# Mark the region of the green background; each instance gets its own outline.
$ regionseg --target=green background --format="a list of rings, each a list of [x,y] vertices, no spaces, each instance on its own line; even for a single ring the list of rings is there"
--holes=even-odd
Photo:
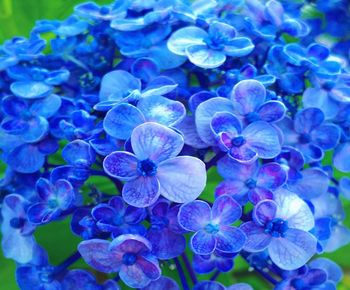
[[[9,38],[16,36],[28,36],[30,30],[33,26],[36,19],[63,19],[72,13],[74,5],[86,1],[72,0],[0,0],[0,43]],[[51,263],[57,265],[74,252],[80,239],[72,234],[69,227],[70,219],[39,227],[35,235],[38,242],[48,251]],[[238,282],[247,282],[251,284],[255,290],[267,290],[272,288],[266,282],[260,279],[258,274],[253,272],[249,272],[246,263],[238,258],[234,270],[229,273],[221,274],[218,280],[227,285]],[[11,260],[5,259],[0,250],[0,290],[15,290],[19,289],[15,281],[15,263]],[[350,244],[333,253],[325,255],[338,263],[344,269],[344,281],[339,285],[338,289],[342,290],[346,290],[350,289]],[[86,184],[94,185],[105,192],[114,193],[116,192],[114,185],[102,178],[90,178]],[[208,185],[203,195],[208,197],[212,196],[214,188],[220,179],[214,169],[209,172]],[[163,265],[163,272],[178,280],[176,270],[171,270],[168,265]],[[86,264],[80,259],[73,267],[87,268]],[[100,281],[106,278],[99,273],[95,273]],[[105,4],[111,2],[107,0],[95,1],[100,4]],[[349,202],[346,202],[346,212],[348,213],[350,209]],[[4,172],[5,165],[0,164],[0,172]],[[208,279],[209,276],[201,275],[200,280]],[[350,220],[348,217],[345,223],[350,227]],[[62,162],[58,157],[55,162],[58,164]],[[342,174],[337,172],[335,176],[339,178]],[[330,155],[326,160],[330,161]]]

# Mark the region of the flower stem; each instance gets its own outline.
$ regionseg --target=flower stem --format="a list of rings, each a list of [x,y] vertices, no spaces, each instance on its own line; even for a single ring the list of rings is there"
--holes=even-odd
[[[184,252],[181,256],[187,269],[189,272],[190,277],[194,285],[197,283],[197,279],[196,275],[193,270],[192,266],[186,254]]]
[[[74,253],[65,260],[59,265],[55,268],[54,273],[55,274],[57,274],[66,269],[74,263],[81,258],[81,256],[79,252],[77,251]]]
[[[173,260],[174,260],[176,267],[178,271],[179,277],[180,279],[184,290],[190,290],[190,289],[187,283],[186,278],[184,274],[184,272],[181,266],[180,262],[178,258],[174,258]]]
[[[220,274],[221,272],[218,270],[216,270],[210,279],[211,281],[215,281]]]

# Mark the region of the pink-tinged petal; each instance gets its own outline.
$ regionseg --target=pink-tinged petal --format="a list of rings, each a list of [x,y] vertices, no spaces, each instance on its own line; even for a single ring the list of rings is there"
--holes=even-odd
[[[241,125],[239,119],[234,115],[230,113],[226,112],[219,112],[214,115],[214,116],[211,122],[211,127],[214,133],[217,134],[224,132],[231,133],[229,134],[235,135],[239,134],[241,131]]]
[[[174,131],[162,125],[156,123],[148,122],[135,128],[131,136],[131,143],[133,150],[135,154],[139,160],[144,160],[149,159],[157,163],[176,156],[180,153],[184,144],[184,141],[182,136]]]
[[[244,232],[240,229],[235,227],[227,226],[221,226],[219,232],[215,235],[217,243],[216,248],[218,250],[225,253],[235,253],[240,251],[243,247],[247,238]]]
[[[197,158],[188,156],[180,156],[161,162],[159,165],[157,175],[160,185],[160,194],[173,202],[182,203],[188,202],[196,199],[204,189],[206,184],[206,173],[205,164]]]
[[[124,265],[122,265],[119,274],[120,279],[128,286],[132,288],[139,288],[146,287],[152,280],[148,278],[141,268],[138,264],[134,264],[130,266]]]
[[[276,214],[276,217],[283,219],[288,221],[289,228],[293,228],[300,229],[305,231],[309,231],[313,228],[315,223],[313,214],[310,208],[306,202],[302,200],[299,196],[285,189],[280,188],[274,192],[274,200],[278,207]]]
[[[121,253],[113,252],[109,251],[110,242],[105,240],[97,239],[91,239],[93,240],[82,241],[78,246],[78,250],[85,262],[92,267],[97,270],[101,272],[108,273],[118,272],[120,270],[122,257]]]
[[[232,147],[230,151],[229,152],[229,156],[235,160],[241,163],[251,163],[257,160],[258,158],[258,153],[251,149],[249,146],[243,145],[244,146],[236,147]]]
[[[320,109],[316,108],[307,108],[303,110],[298,112],[295,117],[294,126],[296,132],[300,134],[307,134],[322,124],[324,120],[324,114]]]
[[[147,277],[152,280],[155,280],[159,278],[161,274],[161,270],[159,267],[158,263],[154,261],[149,260],[145,257],[141,256],[139,256],[136,262],[138,265],[142,270]]]
[[[255,187],[255,188],[250,190],[248,193],[248,197],[250,201],[254,204],[260,203],[259,202],[267,199],[268,200],[272,200],[273,198],[273,192],[267,189],[259,187]]]
[[[138,178],[128,182],[123,186],[122,195],[125,202],[133,206],[141,208],[149,206],[156,202],[160,194],[160,186],[157,177],[153,176],[140,176]]]
[[[181,206],[178,215],[178,221],[181,227],[182,227],[186,230],[191,231],[198,231],[202,229],[210,222],[211,214],[211,210],[210,206],[206,202],[199,200],[195,200],[195,201],[187,203]]]
[[[196,232],[191,238],[190,242],[193,252],[196,254],[202,255],[206,255],[210,254],[215,251],[216,245],[216,241],[215,237],[211,234],[203,230]]]
[[[317,241],[315,237],[309,233],[301,230],[295,229],[289,229],[285,234],[285,238],[273,238],[269,246],[268,250],[270,257],[275,264],[282,269],[287,270],[294,270],[306,264],[315,253],[316,253]]]
[[[145,238],[139,235],[129,234],[123,234],[125,235],[121,235],[116,238],[110,243],[109,250],[114,252],[121,253],[133,253],[150,252],[152,247],[151,243]]]
[[[247,146],[249,146],[252,150],[256,152],[260,158],[270,159],[276,157],[281,151],[281,147],[278,134],[275,128],[266,122],[261,121],[257,121],[249,125],[245,128],[243,132],[243,136],[245,137]]]
[[[257,186],[273,190],[283,185],[286,181],[287,177],[286,172],[278,163],[272,162],[267,164],[266,164],[261,167],[258,173],[257,182]]]
[[[125,181],[136,179],[139,175],[137,169],[138,159],[132,154],[128,152],[117,151],[110,154],[104,159],[103,164],[104,169],[107,174],[111,176],[119,179]]]
[[[215,223],[222,225],[229,225],[231,224],[240,218],[242,214],[242,209],[238,202],[228,195],[222,195],[217,198],[214,203],[212,209],[212,221]]]
[[[242,80],[233,88],[232,101],[233,99],[235,109],[242,115],[245,115],[255,111],[265,100],[266,94],[266,90],[264,86],[259,82],[255,80]]]
[[[277,205],[274,201],[270,200],[266,200],[259,202],[255,207],[253,213],[253,218],[256,223],[262,226],[263,226],[270,221],[276,216],[277,209]]]
[[[228,180],[224,180],[216,187],[215,192],[215,197],[228,194],[238,202],[243,205],[244,204],[248,201],[247,194],[248,189],[242,181]]]
[[[217,165],[217,169],[220,175],[226,179],[241,181],[243,182],[249,178],[254,178],[257,170],[258,168],[258,163],[256,162],[247,164],[243,164],[227,156],[225,156],[218,161]]]
[[[260,226],[253,222],[246,222],[240,226],[240,229],[246,234],[247,238],[246,243],[245,241],[244,250],[245,250],[249,252],[258,252],[262,251],[267,248],[270,243],[272,239],[272,237],[264,232],[264,228]]]

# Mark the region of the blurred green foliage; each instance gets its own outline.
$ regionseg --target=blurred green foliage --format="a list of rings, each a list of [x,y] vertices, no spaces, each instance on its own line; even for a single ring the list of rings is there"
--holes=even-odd
[[[0,0],[0,43],[9,38],[16,36],[28,36],[30,31],[37,19],[63,19],[72,13],[74,5],[86,1],[76,0]],[[38,242],[48,251],[51,263],[54,265],[58,264],[75,251],[76,247],[80,240],[80,238],[73,235],[70,230],[70,219],[67,219],[39,227],[35,235]],[[259,274],[248,271],[248,266],[239,256],[235,261],[235,267],[233,271],[219,275],[218,281],[226,285],[239,282],[245,282],[249,283],[257,290],[267,290],[272,288],[264,280],[260,279]],[[0,251],[0,289],[7,290],[15,290],[19,289],[15,281],[15,270],[16,266],[14,262],[3,257],[2,251]],[[324,255],[340,264],[344,270],[345,274],[344,280],[338,288],[340,290],[346,290],[350,289],[350,244],[334,253]],[[105,192],[112,194],[117,192],[113,183],[104,178],[97,177],[93,177],[88,180],[85,190],[90,186],[94,186]],[[201,197],[209,200],[213,200],[213,192],[220,179],[214,167],[208,174],[208,183],[206,188]],[[163,273],[172,277],[178,281],[177,274],[170,263],[162,265]],[[71,267],[87,268],[87,266],[81,259]],[[101,4],[106,4],[111,2],[108,0],[97,0],[96,3]],[[102,280],[107,277],[100,273],[96,273],[97,278]],[[210,275],[200,275],[199,279],[204,280],[209,279]],[[346,212],[349,213],[350,209],[350,203],[346,201]],[[0,172],[4,172],[5,166],[0,163]],[[345,223],[350,227],[350,220],[348,217]],[[338,171],[335,176],[339,178],[342,174]],[[53,163],[59,164],[61,160],[59,158]],[[186,273],[189,282],[190,280],[188,274]],[[327,160],[330,161],[330,155]],[[126,286],[122,289],[128,289]]]

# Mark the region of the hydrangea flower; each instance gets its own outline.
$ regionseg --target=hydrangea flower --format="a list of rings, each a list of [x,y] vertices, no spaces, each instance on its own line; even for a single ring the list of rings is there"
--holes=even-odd
[[[142,288],[146,286],[152,281],[157,280],[160,276],[161,271],[158,265],[158,261],[150,254],[151,250],[151,245],[146,239],[140,236],[127,234],[119,236],[111,242],[104,240],[94,239],[81,242],[78,247],[79,251],[86,263],[99,271],[107,273],[118,272],[121,279],[124,283],[130,287],[137,288]],[[100,255],[93,255],[97,250]]]
[[[178,215],[178,219],[180,226],[187,230],[196,233],[191,237],[190,244],[195,254],[203,255],[207,255],[212,253],[216,250],[226,253],[232,253],[239,252],[244,246],[246,238],[245,234],[238,228],[231,226],[232,223],[239,219],[242,213],[242,210],[239,204],[232,198],[226,195],[222,195],[216,199],[212,207],[212,209],[207,202],[198,200],[187,203],[181,206]]]
[[[253,213],[253,221],[245,223],[240,227],[247,235],[247,240],[244,246],[245,251],[256,252],[267,249],[272,260],[276,265],[282,269],[289,270],[297,269],[306,263],[316,251],[316,247],[317,241],[315,237],[307,232],[313,228],[315,223],[313,215],[308,205],[295,194],[283,189],[278,189],[274,195],[274,200],[265,200],[258,203],[255,207]]]
[[[131,144],[134,154],[127,152],[113,152],[104,159],[103,165],[106,173],[113,177],[126,181],[122,191],[123,199],[129,204],[138,207],[145,207],[154,204],[160,195],[165,197],[172,201],[182,203],[193,200],[201,193],[204,188],[206,180],[205,168],[203,162],[198,159],[187,156],[182,156],[176,157],[181,150],[184,144],[183,137],[174,131],[156,123],[149,122],[138,126],[133,131],[131,137]]]
[[[167,43],[169,50],[178,55],[187,56],[190,62],[202,68],[215,68],[221,66],[226,60],[226,56],[239,57],[247,55],[254,49],[254,45],[249,38],[243,37],[236,37],[237,33],[234,27],[222,22],[214,21],[209,26],[208,32],[198,27],[191,26],[180,29],[171,35]]]

